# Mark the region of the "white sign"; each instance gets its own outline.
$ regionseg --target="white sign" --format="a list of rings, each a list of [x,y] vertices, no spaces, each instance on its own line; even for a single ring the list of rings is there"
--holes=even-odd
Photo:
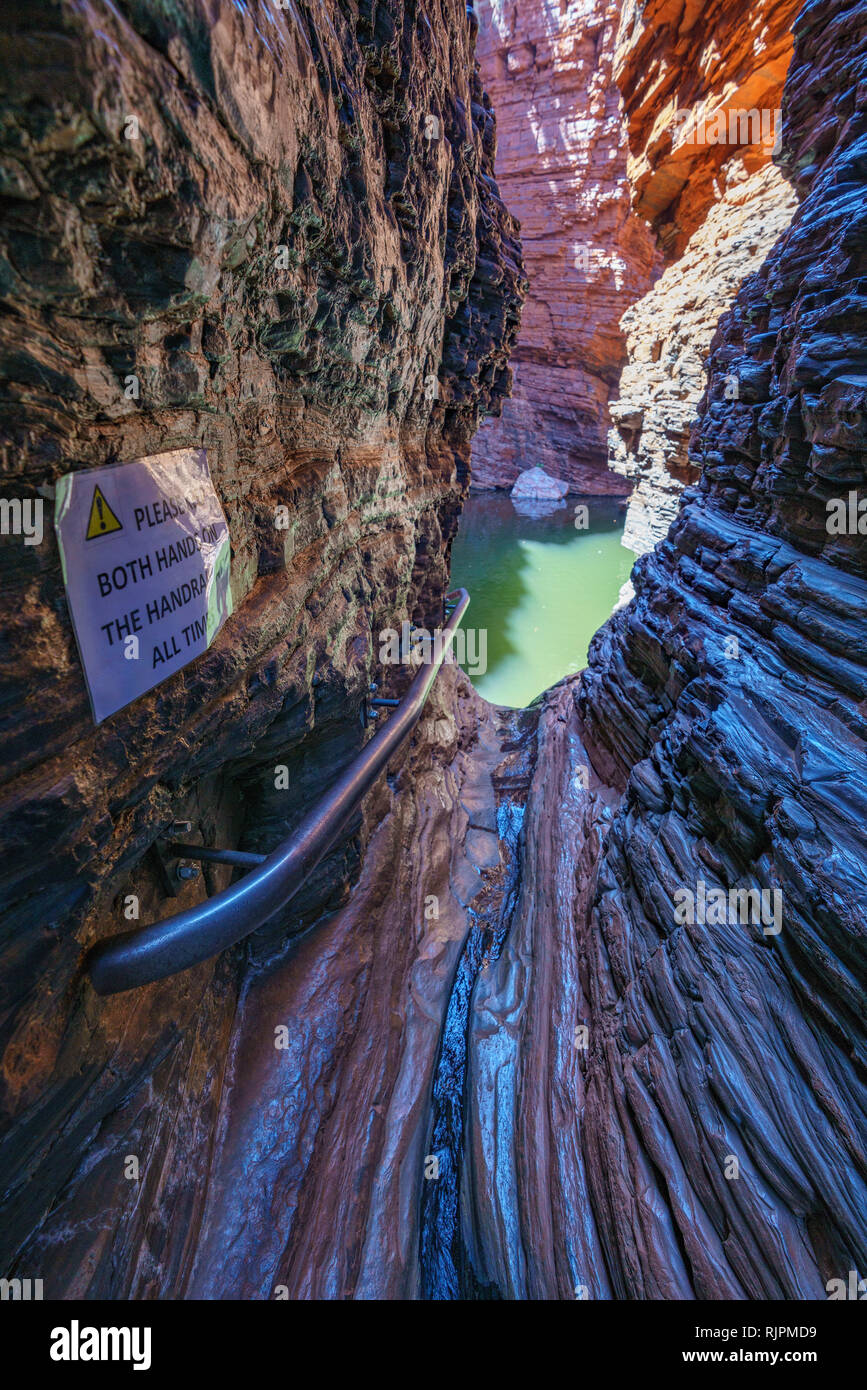
[[[205,449],[189,448],[66,475],[58,482],[56,497],[55,522],[67,595],[96,724],[131,702],[204,652],[232,610],[230,582],[230,542],[227,524],[210,477]]]

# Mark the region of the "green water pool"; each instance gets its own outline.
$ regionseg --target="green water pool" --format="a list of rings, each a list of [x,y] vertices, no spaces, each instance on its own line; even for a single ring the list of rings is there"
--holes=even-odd
[[[468,497],[453,548],[451,576],[453,586],[466,587],[472,599],[463,626],[474,631],[467,636],[466,660],[461,662],[479,693],[491,703],[520,708],[566,675],[585,668],[590,640],[614,609],[620,589],[629,576],[635,556],[621,544],[626,505],[610,499],[567,497],[565,508],[543,518],[518,514],[506,493],[481,493]],[[576,530],[574,507],[582,502],[589,508],[588,529]],[[485,632],[486,653],[479,637]]]

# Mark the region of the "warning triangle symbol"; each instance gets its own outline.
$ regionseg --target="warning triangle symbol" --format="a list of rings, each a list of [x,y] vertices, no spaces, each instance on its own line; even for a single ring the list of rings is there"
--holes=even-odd
[[[123,529],[122,524],[108,504],[98,485],[95,485],[85,540],[88,540]]]

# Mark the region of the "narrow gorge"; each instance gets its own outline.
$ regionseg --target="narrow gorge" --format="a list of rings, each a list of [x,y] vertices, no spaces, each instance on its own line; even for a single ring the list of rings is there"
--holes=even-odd
[[[867,923],[867,11],[855,0],[789,1],[565,0],[554,6],[462,0],[40,0],[0,19],[0,264],[2,268],[2,863],[1,1296],[72,1303],[266,1301],[822,1302],[867,1297],[867,1187],[864,951]],[[563,481],[568,511],[616,505],[632,567],[629,591],[592,639],[586,665],[519,709],[487,702],[466,673],[488,639],[454,587],[453,548],[472,493],[498,501],[531,468]],[[373,747],[407,725],[380,772],[356,788],[287,900],[221,950],[133,986],[106,985],[97,963],[165,918],[206,922],[278,875],[280,846],[311,842],[316,809]],[[160,604],[198,611],[173,526],[203,578],[197,655],[171,651]],[[421,716],[407,704],[429,670]]]

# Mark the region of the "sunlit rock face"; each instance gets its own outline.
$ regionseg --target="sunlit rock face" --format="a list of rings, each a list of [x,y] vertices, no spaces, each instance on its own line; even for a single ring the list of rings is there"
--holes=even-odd
[[[441,619],[449,548],[468,474],[469,442],[480,410],[495,410],[508,384],[507,355],[518,326],[521,274],[516,231],[493,182],[494,120],[473,67],[473,30],[462,0],[408,8],[399,0],[281,7],[203,3],[72,6],[43,0],[5,15],[0,28],[3,169],[2,296],[13,312],[3,318],[4,497],[48,496],[62,473],[193,444],[205,447],[232,538],[235,614],[204,657],[96,729],[91,721],[50,522],[38,547],[3,536],[3,794],[2,1256],[0,1274],[45,1270],[45,1297],[178,1295],[184,1288],[208,1186],[208,1169],[245,963],[244,948],[132,996],[99,1001],[81,972],[85,948],[115,932],[171,914],[226,885],[230,871],[220,867],[168,897],[151,846],[174,819],[188,820],[205,843],[267,850],[298,821],[362,742],[361,701],[377,665],[377,632],[407,617],[432,625]],[[288,916],[248,948],[259,959],[346,891],[367,835],[366,823],[321,866]],[[288,768],[289,792],[275,787],[275,765]],[[125,1172],[126,1154],[141,1160],[140,1181]],[[276,507],[288,508],[289,528],[275,529]]]
[[[748,11],[720,0],[697,7],[670,0],[641,5],[585,0],[560,6],[484,4],[480,10],[482,76],[500,117],[498,175],[507,200],[521,221],[530,289],[515,357],[515,390],[499,418],[485,422],[473,446],[473,482],[478,486],[507,486],[524,467],[540,465],[584,492],[632,493],[623,543],[642,554],[663,537],[675,514],[679,492],[696,475],[687,460],[688,438],[703,389],[705,357],[715,325],[747,275],[757,270],[790,219],[796,203],[791,185],[770,162],[781,127],[781,92],[792,49],[791,24],[798,0],[765,0]]]
[[[591,1030],[583,1070],[582,1155],[608,1273],[617,1297],[825,1298],[827,1282],[867,1262],[863,983],[867,841],[865,834],[867,651],[867,538],[829,530],[829,499],[863,496],[867,363],[864,335],[865,178],[867,31],[863,6],[840,0],[806,5],[795,26],[795,51],[784,100],[786,124],[782,164],[802,200],[793,222],[758,274],[747,279],[714,339],[707,399],[691,445],[702,482],[687,493],[667,540],[635,567],[636,600],[596,637],[578,701],[593,765],[624,792],[599,856],[593,905],[578,926]],[[676,891],[699,884],[780,894],[782,927],[675,923]],[[726,378],[740,382],[739,399],[726,399]]]
[[[727,162],[719,177],[725,181],[725,194],[711,207],[679,257],[669,265],[651,290],[622,316],[628,353],[615,398],[608,404],[613,425],[609,433],[610,466],[632,482],[622,543],[641,555],[663,539],[675,515],[682,486],[698,478],[698,466],[689,459],[689,438],[706,381],[705,360],[723,306],[728,305],[748,274],[755,272],[790,221],[797,203],[793,188],[772,164],[748,175],[742,158],[736,155]],[[738,386],[729,383],[731,396]]]
[[[792,49],[791,25],[799,0],[768,0],[751,7],[717,1],[696,8],[676,0],[655,0],[642,6],[623,0],[612,75],[622,94],[629,140],[628,176],[634,191],[634,212],[649,223],[666,258],[663,276],[622,318],[629,357],[611,401],[610,466],[633,483],[623,543],[641,555],[663,538],[675,514],[680,489],[698,476],[688,459],[688,440],[704,385],[704,362],[715,325],[745,278],[758,269],[790,221],[795,205],[794,189],[771,162],[782,132],[781,96]]]
[[[762,0],[751,7],[715,0],[697,6],[682,0],[621,0],[612,74],[622,93],[629,138],[628,176],[635,193],[635,212],[656,227],[668,258],[679,255],[720,195],[713,184],[734,153],[739,154],[749,174],[764,166],[778,141],[779,125],[775,119],[792,52],[791,24],[800,7],[796,0]],[[769,114],[759,123],[759,138],[734,148],[729,139],[729,112],[753,109]],[[726,139],[717,121],[725,113]]]
[[[532,0],[517,5],[481,0],[478,50],[482,78],[498,116],[497,174],[506,204],[519,219],[529,290],[513,364],[514,390],[499,419],[485,421],[473,444],[473,485],[485,487],[510,487],[522,470],[536,466],[568,481],[575,492],[623,494],[629,486],[606,466],[607,402],[626,355],[619,321],[623,312],[650,286],[656,256],[652,236],[630,210],[631,190],[626,174],[627,144],[619,94],[612,73],[620,6],[608,0],[575,0],[555,6]]]

